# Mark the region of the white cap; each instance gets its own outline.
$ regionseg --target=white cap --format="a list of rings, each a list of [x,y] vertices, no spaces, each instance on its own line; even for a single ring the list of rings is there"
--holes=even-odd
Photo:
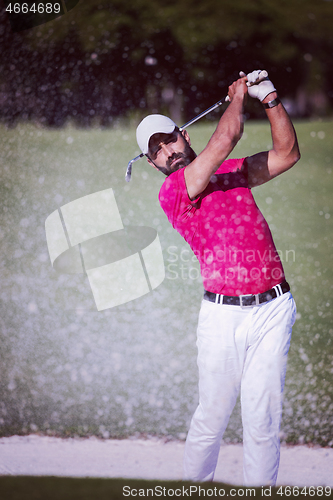
[[[136,133],[137,142],[143,154],[148,154],[149,141],[152,135],[159,133],[163,133],[170,134],[175,130],[176,124],[169,118],[163,115],[157,114],[152,114],[144,118],[140,123],[137,128]]]

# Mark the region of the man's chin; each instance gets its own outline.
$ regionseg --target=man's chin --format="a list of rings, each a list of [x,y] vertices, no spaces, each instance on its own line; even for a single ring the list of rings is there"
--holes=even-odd
[[[171,173],[175,172],[183,168],[188,165],[183,161],[177,161],[169,167],[170,174]]]

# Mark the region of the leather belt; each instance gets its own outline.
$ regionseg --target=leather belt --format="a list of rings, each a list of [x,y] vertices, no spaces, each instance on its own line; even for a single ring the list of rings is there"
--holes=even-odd
[[[290,286],[285,280],[280,284],[275,286],[271,289],[265,292],[257,294],[252,294],[236,296],[230,296],[218,294],[213,293],[205,290],[204,295],[204,299],[213,302],[217,304],[234,305],[245,307],[252,307],[269,301],[286,293],[290,291]]]

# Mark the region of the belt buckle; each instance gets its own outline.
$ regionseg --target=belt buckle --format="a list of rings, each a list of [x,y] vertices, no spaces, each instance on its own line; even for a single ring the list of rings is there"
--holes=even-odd
[[[240,303],[240,307],[244,308],[251,307],[252,307],[259,304],[259,298],[258,294],[256,295],[250,294],[246,294],[244,295],[240,295],[239,297]],[[248,297],[254,298],[254,301],[251,302],[251,304],[247,304],[243,302],[246,298],[250,298]]]

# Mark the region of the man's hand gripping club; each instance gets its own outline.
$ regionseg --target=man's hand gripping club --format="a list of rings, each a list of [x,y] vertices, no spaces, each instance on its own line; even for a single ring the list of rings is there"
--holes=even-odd
[[[264,70],[264,71],[260,70],[256,70],[246,75],[242,70],[239,76],[246,78],[246,83],[248,87],[248,93],[250,97],[259,99],[261,102],[271,93],[276,91],[275,87],[268,77],[268,73]]]

